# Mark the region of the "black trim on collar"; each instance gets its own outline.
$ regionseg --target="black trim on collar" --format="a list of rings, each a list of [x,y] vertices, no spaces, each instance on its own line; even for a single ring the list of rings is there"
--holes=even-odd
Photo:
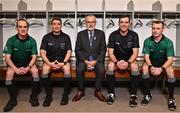
[[[27,38],[23,40],[20,39],[18,35],[18,34],[17,32],[16,37],[17,39],[21,41],[25,41],[29,39],[30,36],[27,34]]]
[[[163,33],[161,40],[158,42],[155,41],[152,34],[151,39],[151,40],[156,42],[157,43],[161,42],[165,37],[165,35]]]
[[[54,35],[52,30],[51,35],[57,37],[64,35],[63,34],[65,33],[61,31],[63,30],[61,30],[59,35]]]

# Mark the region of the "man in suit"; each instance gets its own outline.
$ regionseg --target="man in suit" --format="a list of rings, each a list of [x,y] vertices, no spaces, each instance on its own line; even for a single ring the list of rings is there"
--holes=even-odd
[[[88,15],[85,20],[86,22],[86,28],[88,28],[84,30],[79,32],[77,36],[75,51],[77,63],[76,74],[77,75],[78,87],[79,87],[77,93],[74,97],[72,101],[75,102],[79,100],[84,96],[85,96],[84,88],[84,84],[85,74],[86,70],[94,70],[96,74],[96,79],[94,96],[98,98],[100,101],[105,102],[106,100],[106,98],[102,95],[101,90],[101,83],[104,77],[105,70],[104,65],[104,61],[106,52],[106,48],[105,35],[103,31],[96,29],[95,30],[96,21],[96,17],[92,15]]]

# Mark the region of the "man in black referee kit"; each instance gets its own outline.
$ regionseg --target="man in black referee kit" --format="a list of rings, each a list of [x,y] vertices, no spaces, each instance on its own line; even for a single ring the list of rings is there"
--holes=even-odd
[[[16,29],[18,33],[10,38],[8,40],[5,47],[4,51],[5,55],[5,59],[8,66],[6,74],[6,78],[5,83],[7,87],[10,98],[7,104],[4,108],[4,112],[7,112],[13,110],[14,106],[18,105],[17,104],[16,93],[15,85],[13,79],[14,75],[22,76],[27,74],[29,71],[32,75],[32,91],[29,102],[30,102],[32,106],[39,106],[38,98],[37,97],[39,81],[39,77],[38,70],[35,64],[35,63],[37,56],[37,47],[35,39],[34,39],[30,36],[28,34],[29,25],[27,21],[23,19],[19,19],[21,20],[18,20],[16,26],[17,24]]]
[[[108,89],[107,104],[113,104],[113,103],[115,99],[115,93],[114,89],[115,77],[114,71],[117,69],[124,70],[130,70],[131,72],[130,76],[131,80],[131,85],[130,92],[131,94],[129,102],[129,106],[134,107],[137,105],[137,97],[136,95],[138,86],[139,78],[140,73],[139,72],[138,65],[136,60],[138,56],[139,48],[139,38],[137,33],[131,30],[129,30],[130,22],[130,17],[126,15],[122,15],[124,16],[120,16],[119,21],[119,29],[111,33],[109,37],[108,46],[108,51],[109,59],[108,66],[108,70],[106,74],[106,76],[108,83]]]
[[[51,22],[52,32],[51,32],[47,34],[43,37],[40,49],[40,53],[42,58],[44,62],[42,70],[42,82],[45,88],[46,93],[46,97],[44,103],[43,101],[43,106],[50,106],[50,105],[52,101],[52,92],[51,81],[49,77],[50,72],[54,70],[62,70],[64,73],[64,91],[60,104],[62,105],[64,105],[68,104],[68,96],[70,89],[71,74],[70,71],[70,65],[69,61],[71,56],[72,50],[71,43],[69,35],[65,34],[61,29],[62,25],[62,22],[60,18],[58,17],[54,17]]]

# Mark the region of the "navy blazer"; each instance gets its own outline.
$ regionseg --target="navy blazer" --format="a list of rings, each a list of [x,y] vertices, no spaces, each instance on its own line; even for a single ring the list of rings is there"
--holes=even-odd
[[[100,62],[104,63],[105,56],[107,48],[106,50],[106,48],[105,33],[103,31],[96,29],[94,30],[94,34],[92,48],[91,50],[90,45],[88,31],[87,29],[82,31],[81,31],[78,33],[76,42],[75,51],[77,61],[81,61],[88,60],[89,56],[92,55],[94,55],[92,56],[96,58],[94,59],[98,61],[96,62]]]

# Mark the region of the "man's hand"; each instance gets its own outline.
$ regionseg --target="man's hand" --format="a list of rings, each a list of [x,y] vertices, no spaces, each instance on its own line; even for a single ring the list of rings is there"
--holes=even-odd
[[[155,76],[159,76],[163,71],[161,67],[153,67],[153,65],[150,69],[151,74],[153,74]]]
[[[128,67],[128,62],[124,61],[125,60],[121,60],[119,61],[118,61],[116,66],[121,70],[126,70]]]
[[[19,67],[21,68],[17,68],[14,70],[16,74],[20,75],[24,75],[31,69],[28,67]]]
[[[62,62],[58,62],[57,60],[51,63],[51,67],[53,70],[57,70],[62,68],[64,65],[64,63]]]
[[[96,65],[97,61],[93,60],[91,61],[85,60],[85,64],[86,64],[88,69],[90,70],[94,69],[95,65]]]

